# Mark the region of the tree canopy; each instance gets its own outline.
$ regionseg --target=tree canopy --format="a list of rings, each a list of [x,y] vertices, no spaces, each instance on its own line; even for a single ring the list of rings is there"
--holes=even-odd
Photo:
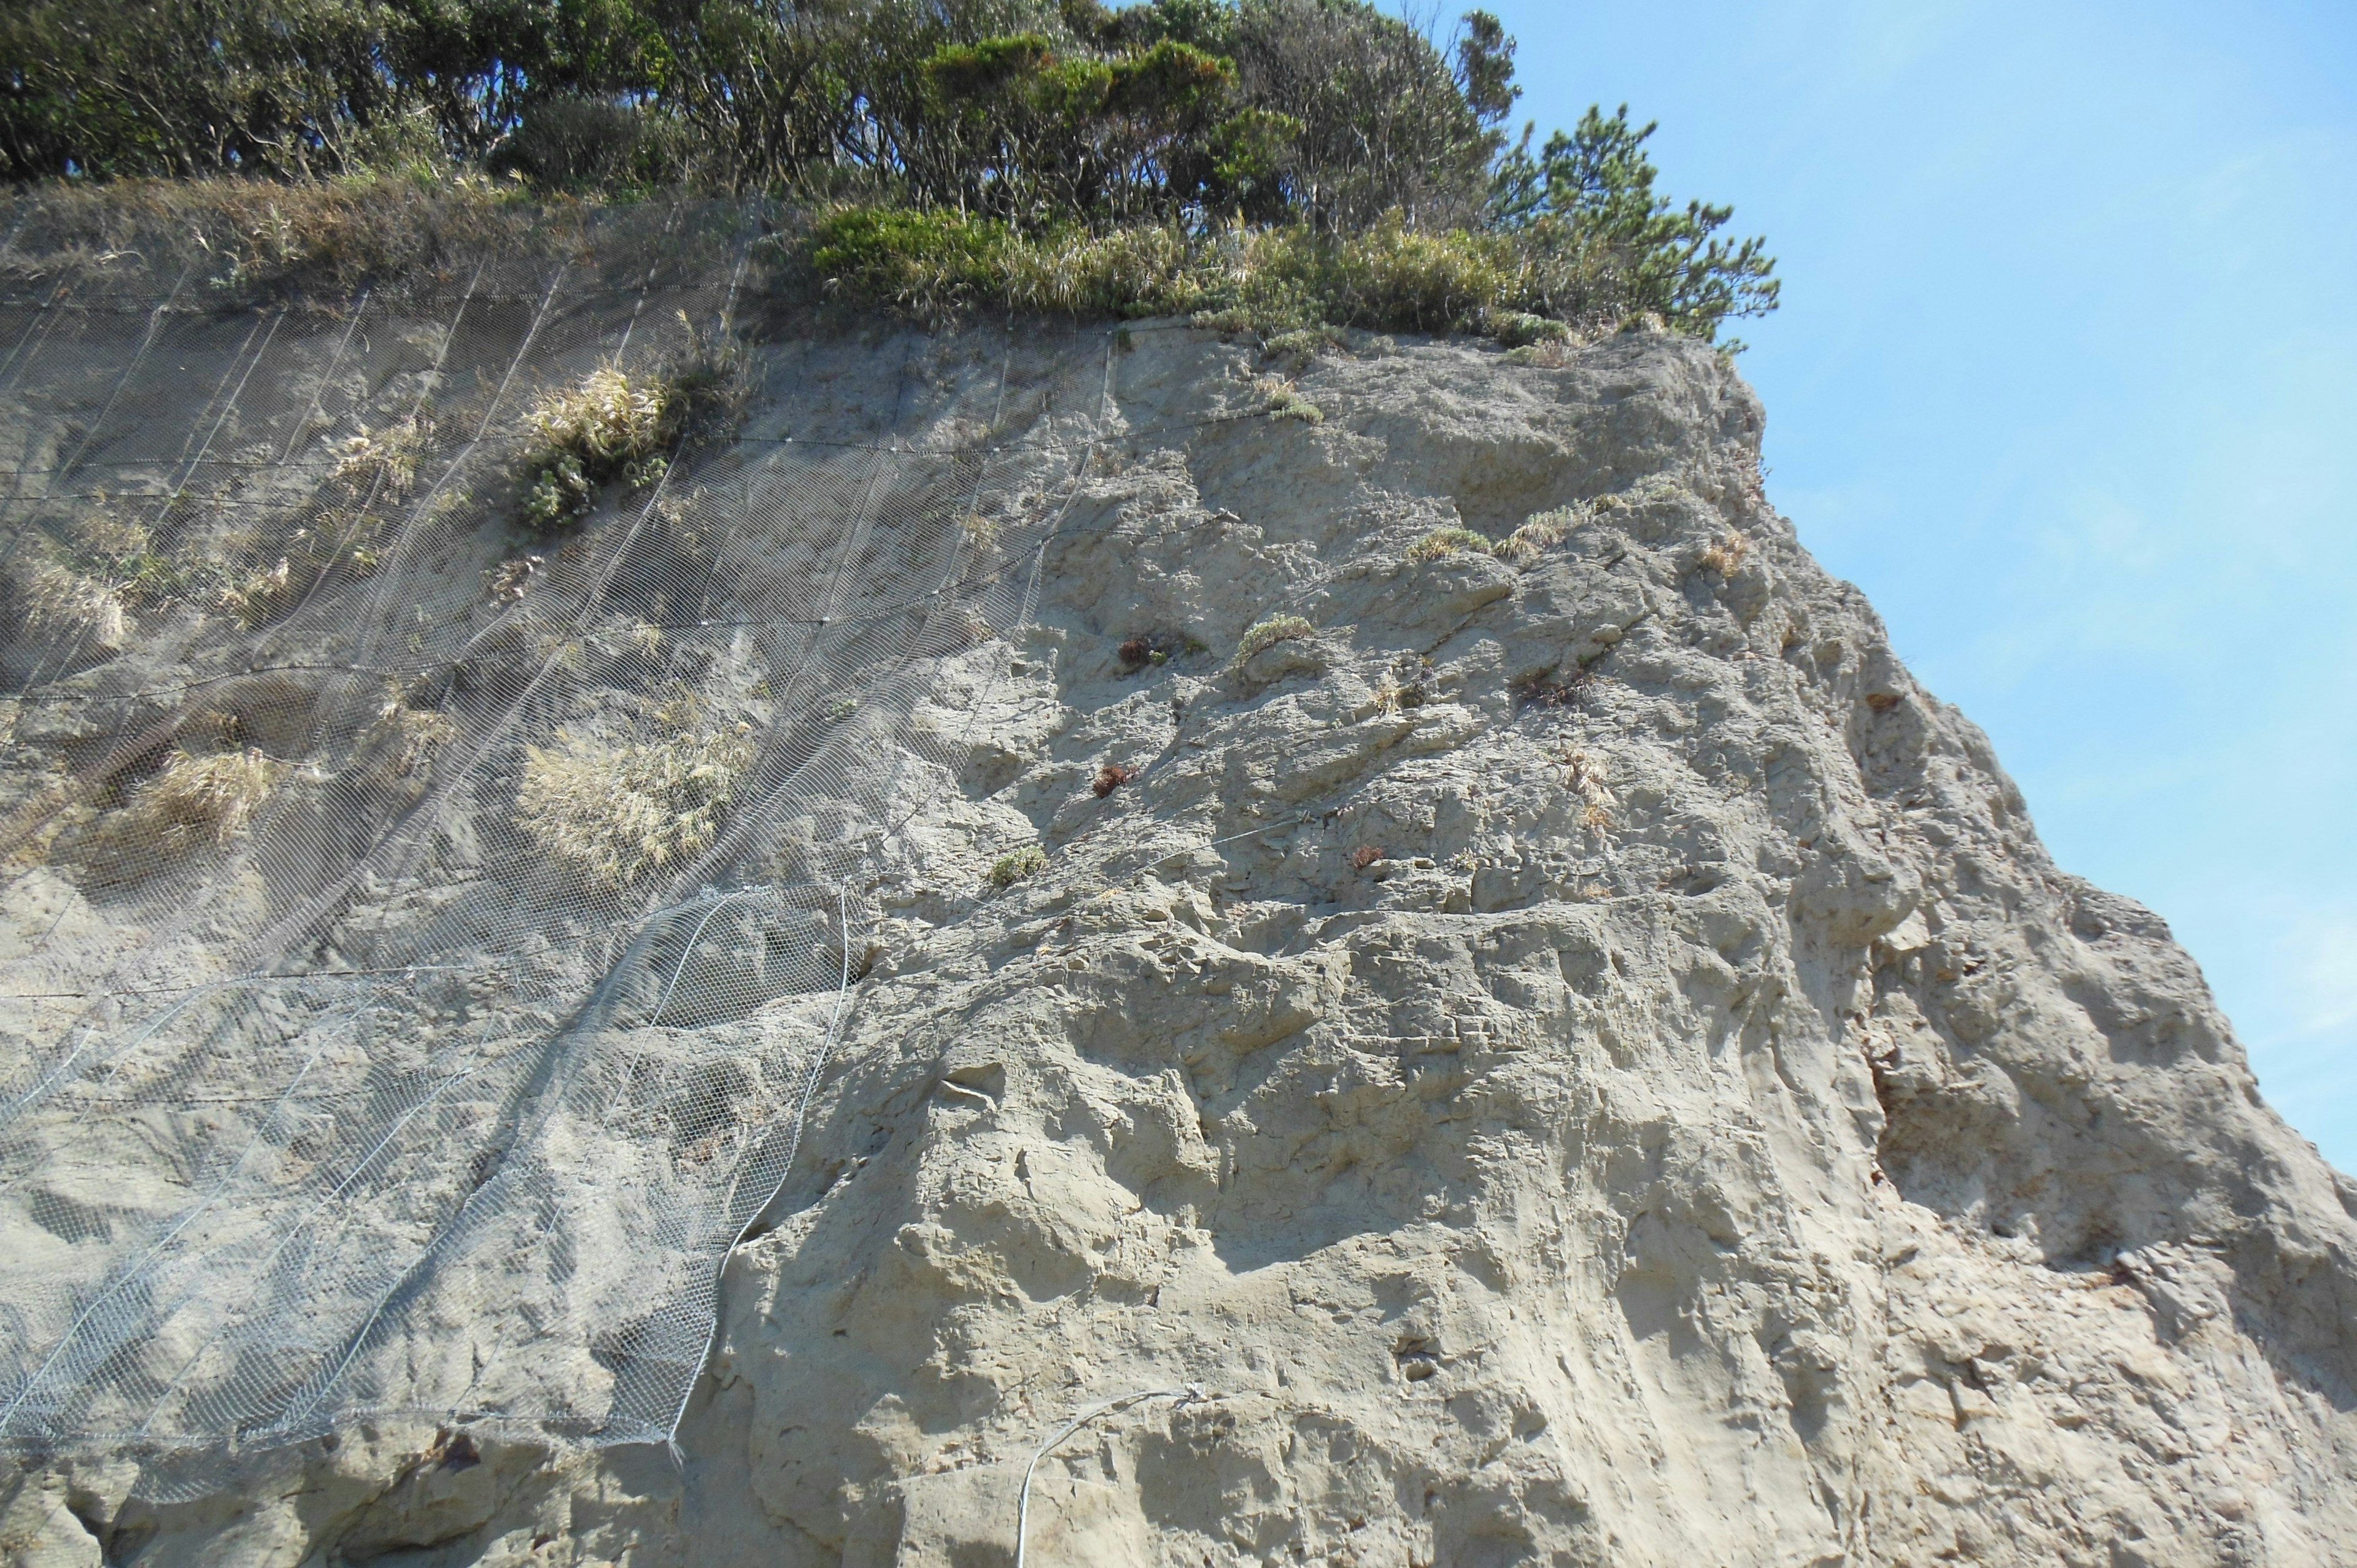
[[[1511,144],[1504,127],[1517,100],[1513,41],[1493,16],[1470,12],[1446,39],[1358,0],[1157,0],[1111,10],[1097,0],[17,0],[0,14],[0,168],[13,180],[244,176],[280,179],[479,168],[545,189],[608,196],[677,185],[942,215],[1039,236],[1067,228],[1292,224],[1324,236],[1364,232],[1380,223],[1500,237],[1548,269],[1547,308],[1575,315],[1643,307],[1707,336],[1722,319],[1772,309],[1776,287],[1761,241],[1722,238],[1730,209],[1659,196],[1642,128],[1597,110],[1532,151],[1533,129]]]

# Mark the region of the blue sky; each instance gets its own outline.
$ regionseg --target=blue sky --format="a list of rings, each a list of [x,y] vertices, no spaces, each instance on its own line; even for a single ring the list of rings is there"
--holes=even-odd
[[[1491,1],[1521,45],[1522,116],[1567,125],[1591,100],[1662,122],[1652,145],[1669,193],[1735,203],[1738,229],[1769,236],[1786,285],[1779,314],[1736,328],[1768,410],[1770,496],[1826,566],[1866,588],[1917,675],[1989,731],[2060,865],[2158,909],[2204,968],[2276,1107],[2344,1170],[2357,1171],[2357,5],[2320,4],[1945,4],[1873,0],[1570,5]]]

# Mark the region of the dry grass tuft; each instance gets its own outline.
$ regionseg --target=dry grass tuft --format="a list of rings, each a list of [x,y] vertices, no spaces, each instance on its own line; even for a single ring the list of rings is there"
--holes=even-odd
[[[85,574],[57,561],[44,561],[35,566],[27,585],[22,612],[27,628],[39,635],[82,636],[91,646],[108,651],[118,651],[128,643],[134,626],[122,589],[114,583]]]
[[[381,784],[417,779],[430,772],[434,755],[458,736],[457,725],[445,714],[409,706],[408,695],[397,682],[389,687],[376,714],[358,737],[355,757]]]
[[[659,709],[658,719],[673,732],[661,739],[619,741],[559,731],[555,747],[528,747],[516,800],[519,825],[537,844],[595,885],[619,888],[663,867],[686,861],[716,842],[722,815],[756,754],[748,725],[705,728],[689,702]]]
[[[1566,507],[1534,515],[1495,547],[1496,555],[1521,568],[1534,564],[1545,551],[1561,542],[1585,518],[1577,509]]]
[[[1497,544],[1480,532],[1462,527],[1448,527],[1431,531],[1415,542],[1406,552],[1406,560],[1412,564],[1423,564],[1439,560],[1459,553],[1491,554],[1497,551]]]
[[[1702,551],[1697,557],[1697,566],[1723,576],[1731,576],[1747,558],[1750,542],[1743,534],[1730,532]]]
[[[286,765],[253,747],[199,754],[175,748],[159,770],[142,783],[107,825],[106,838],[119,853],[142,845],[175,854],[205,840],[223,847],[242,832],[287,770]]]
[[[976,511],[969,511],[958,520],[962,536],[969,547],[978,552],[988,552],[996,546],[1002,532],[1002,525],[999,520]]]
[[[392,500],[405,499],[414,489],[418,465],[431,433],[430,424],[414,415],[373,433],[363,424],[353,435],[336,445],[332,478],[348,486],[353,494]]]
[[[1589,829],[1600,832],[1612,826],[1614,800],[1601,775],[1599,765],[1584,750],[1570,747],[1563,755],[1562,759],[1567,768],[1566,787],[1581,803],[1580,821]]]
[[[282,556],[273,567],[259,569],[219,591],[216,607],[248,628],[261,624],[289,603],[299,591],[290,557]]]
[[[426,184],[386,174],[311,183],[239,178],[57,181],[28,187],[19,209],[23,231],[8,259],[8,270],[35,276],[113,274],[143,263],[150,275],[168,280],[185,260],[197,269],[191,284],[234,302],[300,295],[343,299],[368,286],[395,289],[447,285],[475,258],[504,252],[555,249],[577,241],[584,209],[565,204],[527,201],[518,191],[477,177]]]

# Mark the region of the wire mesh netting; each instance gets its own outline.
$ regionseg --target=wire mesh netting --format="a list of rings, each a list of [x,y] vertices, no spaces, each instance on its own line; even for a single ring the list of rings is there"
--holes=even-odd
[[[1082,469],[1103,395],[1104,338],[969,333],[953,387],[911,371],[920,338],[804,336],[756,352],[742,346],[749,225],[739,213],[681,208],[621,214],[554,255],[477,264],[441,287],[314,307],[219,307],[169,264],[103,267],[25,284],[0,304],[0,575],[6,590],[0,1040],[0,1443],[270,1444],[371,1413],[514,1423],[603,1442],[670,1434],[713,1334],[718,1265],[781,1183],[864,953],[859,887],[959,764],[962,735],[931,699],[945,666],[989,668]]]

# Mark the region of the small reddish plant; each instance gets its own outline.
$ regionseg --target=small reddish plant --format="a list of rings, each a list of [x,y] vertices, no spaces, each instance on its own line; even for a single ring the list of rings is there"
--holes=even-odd
[[[1352,853],[1351,863],[1355,869],[1363,870],[1383,858],[1385,851],[1380,846],[1369,844],[1361,846]]]
[[[1103,800],[1135,777],[1133,770],[1117,764],[1108,762],[1100,767],[1093,780],[1092,790],[1095,796]]]
[[[1132,636],[1118,645],[1117,655],[1125,674],[1131,674],[1148,667],[1163,665],[1181,654],[1198,651],[1200,646],[1191,639],[1170,634],[1156,632]]]

